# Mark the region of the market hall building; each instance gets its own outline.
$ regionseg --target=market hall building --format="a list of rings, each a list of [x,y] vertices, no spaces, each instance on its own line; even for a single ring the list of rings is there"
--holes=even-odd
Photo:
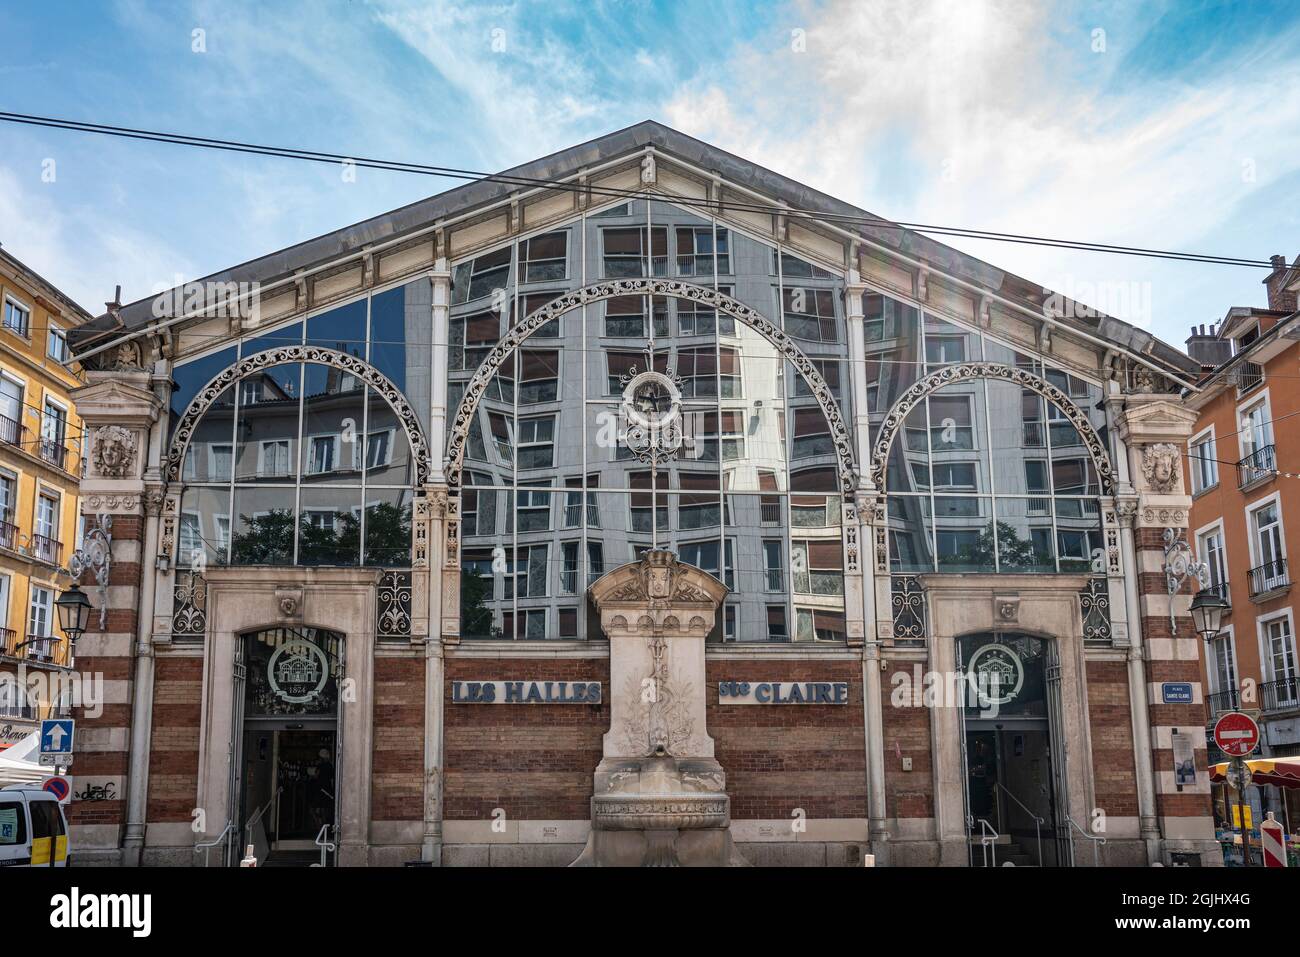
[[[1195,417],[1179,404],[1195,364],[1151,335],[658,123],[646,122],[210,276],[198,287],[110,309],[73,338],[88,381],[74,396],[98,453],[83,485],[83,513],[111,517],[112,575],[90,600],[109,604],[105,628],[78,641],[77,667],[105,676],[103,713],[78,717],[74,792],[111,783],[118,798],[71,805],[78,862],[231,865],[252,844],[259,859],[386,865],[752,864],[885,865],[1217,863],[1205,761],[1202,696],[1187,588],[1172,596],[1165,581],[1166,534],[1183,535],[1189,507],[1179,456]]]

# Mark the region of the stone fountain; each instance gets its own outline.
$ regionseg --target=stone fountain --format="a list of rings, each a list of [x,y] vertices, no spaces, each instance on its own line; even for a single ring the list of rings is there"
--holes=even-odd
[[[590,593],[610,644],[610,683],[611,725],[603,740],[603,757],[595,772],[589,841],[573,866],[726,866],[746,864],[734,846],[730,830],[730,802],[725,790],[725,774],[714,756],[714,742],[706,731],[705,686],[705,643],[727,588],[702,569],[680,563],[672,551],[650,550],[641,561],[610,571],[591,586]]]

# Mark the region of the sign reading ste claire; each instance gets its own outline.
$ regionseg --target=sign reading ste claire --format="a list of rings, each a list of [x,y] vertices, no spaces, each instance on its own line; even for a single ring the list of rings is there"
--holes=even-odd
[[[602,702],[602,687],[600,682],[545,680],[465,681],[456,679],[452,683],[452,703],[502,704],[576,704],[597,705]]]
[[[719,681],[719,704],[748,705],[846,705],[848,701],[848,682],[783,682]]]

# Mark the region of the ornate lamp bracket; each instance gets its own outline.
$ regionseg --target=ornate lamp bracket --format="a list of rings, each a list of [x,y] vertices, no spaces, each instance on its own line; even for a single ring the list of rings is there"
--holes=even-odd
[[[1181,530],[1167,527],[1164,531],[1163,538],[1165,544],[1164,559],[1164,569],[1166,576],[1168,593],[1171,599],[1170,608],[1170,624],[1174,627],[1174,616],[1172,598],[1189,578],[1195,578],[1200,588],[1208,587],[1210,583],[1210,573],[1208,563],[1194,561],[1193,553]]]
[[[96,525],[85,533],[82,547],[74,551],[69,558],[69,571],[74,581],[79,580],[86,570],[93,570],[100,600],[99,605],[100,631],[106,629],[107,601],[107,590],[109,582],[111,559],[111,515],[101,513],[96,516]]]

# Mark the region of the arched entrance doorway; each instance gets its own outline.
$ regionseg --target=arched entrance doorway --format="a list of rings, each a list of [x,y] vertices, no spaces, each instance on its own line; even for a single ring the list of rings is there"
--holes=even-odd
[[[1037,866],[1070,865],[1071,859],[1063,749],[1056,743],[1062,741],[1059,663],[1055,641],[1023,633],[979,632],[957,638],[957,665],[964,679],[962,735],[966,811],[972,866],[993,866],[1008,863]]]
[[[321,628],[299,626],[262,629],[242,635],[243,679],[234,711],[243,728],[232,739],[241,744],[233,790],[243,848],[252,845],[259,861],[275,864],[304,864],[320,861],[319,839],[332,845],[338,817],[338,770],[340,757],[339,696],[343,673],[344,635]]]

